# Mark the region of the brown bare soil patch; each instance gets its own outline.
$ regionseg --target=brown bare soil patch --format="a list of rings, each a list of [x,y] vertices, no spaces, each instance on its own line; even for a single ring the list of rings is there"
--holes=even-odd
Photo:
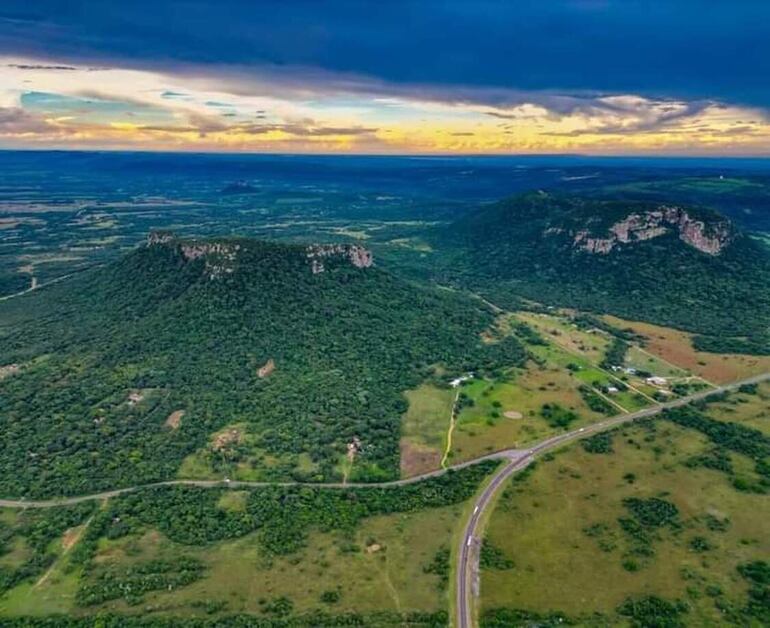
[[[178,410],[171,413],[167,418],[165,422],[165,426],[175,430],[179,428],[181,424],[181,420],[185,414],[185,410]]]
[[[19,364],[9,364],[11,365],[1,366],[0,369],[0,380],[4,379],[4,378],[19,372],[20,368]]]
[[[224,431],[216,435],[211,448],[215,451],[220,451],[226,448],[230,445],[241,441],[242,435],[238,429],[232,428]]]
[[[275,368],[275,362],[271,357],[264,365],[258,369],[257,374],[259,378],[264,378],[268,376],[274,372]]]
[[[435,449],[430,448],[402,439],[400,446],[401,459],[400,457],[401,477],[408,477],[435,470],[440,468],[442,455],[440,451]]]
[[[725,383],[770,370],[770,356],[756,356],[736,354],[721,354],[701,352],[696,351],[692,344],[692,334],[686,332],[642,322],[628,321],[611,316],[605,316],[606,321],[621,327],[628,327],[647,338],[645,349],[650,353],[676,366],[689,370],[714,383]]]
[[[66,530],[62,538],[62,547],[65,552],[72,548],[76,544],[83,532],[85,526],[78,526]]]
[[[517,420],[522,419],[523,417],[522,413],[514,410],[509,410],[504,412],[504,416],[507,418]]]

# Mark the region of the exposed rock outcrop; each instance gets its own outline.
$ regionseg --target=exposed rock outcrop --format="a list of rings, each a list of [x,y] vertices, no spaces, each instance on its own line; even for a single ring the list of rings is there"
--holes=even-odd
[[[156,231],[152,231],[148,234],[147,239],[147,246],[158,245],[165,244],[174,240],[176,235],[170,231],[166,231],[158,230]]]
[[[573,236],[573,245],[577,248],[591,253],[606,254],[621,245],[648,240],[661,236],[673,230],[683,242],[709,255],[718,255],[732,240],[734,235],[727,220],[708,224],[702,220],[692,217],[686,210],[676,207],[661,206],[660,208],[642,213],[633,213],[612,225],[605,236],[597,237],[587,229],[576,231]],[[562,232],[557,228],[548,228],[543,235]]]
[[[307,247],[306,252],[306,256],[310,262],[311,268],[313,274],[318,274],[325,271],[324,260],[335,257],[340,258],[345,258],[354,266],[358,268],[367,268],[373,266],[373,257],[371,252],[367,249],[359,245],[339,244],[333,245],[312,245]]]
[[[275,364],[274,360],[270,357],[265,364],[258,369],[257,373],[258,377],[262,379],[268,377],[275,369]]]

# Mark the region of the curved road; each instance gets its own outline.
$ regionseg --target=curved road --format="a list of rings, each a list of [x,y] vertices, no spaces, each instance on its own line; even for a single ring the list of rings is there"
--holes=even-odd
[[[493,474],[490,481],[476,500],[473,512],[464,530],[458,550],[458,561],[455,586],[457,618],[456,628],[472,628],[474,617],[472,598],[478,595],[479,546],[483,515],[500,488],[511,475],[525,468],[540,454],[557,448],[568,442],[591,435],[634,420],[655,415],[666,409],[679,407],[711,395],[733,390],[743,385],[758,383],[770,379],[770,373],[764,373],[728,384],[709,389],[632,413],[621,415],[545,439],[527,449],[508,449],[482,456],[456,465],[404,479],[378,483],[311,483],[289,482],[253,482],[220,480],[173,480],[129,487],[85,495],[46,500],[0,499],[0,507],[17,508],[48,508],[110,498],[123,494],[156,487],[182,485],[210,488],[220,487],[239,488],[255,488],[271,486],[308,486],[321,488],[342,489],[369,487],[395,487],[414,483],[487,460],[504,459],[509,461]]]
[[[745,384],[757,383],[770,378],[769,372],[726,385],[706,390],[669,402],[650,407],[634,413],[622,415],[575,430],[552,437],[533,445],[530,450],[507,449],[481,456],[455,465],[403,479],[376,483],[345,483],[261,482],[214,480],[171,480],[139,485],[83,495],[42,500],[12,499],[0,499],[0,507],[15,508],[48,508],[106,499],[127,493],[164,486],[195,486],[203,488],[227,487],[232,488],[261,488],[271,486],[302,486],[335,489],[374,487],[384,488],[401,486],[415,483],[488,460],[510,460],[508,464],[496,472],[490,485],[477,502],[477,506],[486,505],[485,495],[490,488],[498,486],[497,477],[502,481],[514,472],[526,466],[536,455],[573,439],[591,434],[635,419],[654,415],[667,408],[677,407],[713,394],[730,390]],[[464,540],[474,531],[479,518],[475,513],[469,523]],[[483,509],[479,508],[479,516]]]
[[[632,413],[622,415],[546,439],[527,450],[510,450],[506,452],[511,459],[509,463],[496,471],[488,484],[476,500],[473,512],[464,530],[458,550],[458,563],[456,571],[456,596],[457,628],[471,628],[474,624],[474,611],[472,599],[478,596],[479,558],[479,551],[483,526],[482,518],[486,509],[492,502],[497,492],[510,476],[528,466],[538,455],[557,448],[570,441],[585,437],[637,419],[655,415],[666,409],[679,407],[714,394],[730,391],[743,385],[758,383],[770,379],[770,373],[765,373],[654,406]]]

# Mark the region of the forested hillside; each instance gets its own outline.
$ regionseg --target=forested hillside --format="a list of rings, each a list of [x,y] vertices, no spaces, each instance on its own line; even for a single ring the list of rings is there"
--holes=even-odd
[[[494,315],[478,302],[448,291],[416,287],[373,266],[370,253],[356,246],[289,246],[251,240],[183,241],[161,234],[118,262],[0,304],[0,366],[9,366],[0,382],[0,492],[6,496],[75,494],[175,477],[185,457],[198,451],[220,478],[236,468],[262,479],[330,480],[342,477],[341,467],[354,461],[349,479],[379,480],[397,477],[400,418],[407,405],[402,393],[442,367],[449,374],[515,364],[524,358],[523,348],[513,339],[483,344],[479,334],[491,324]]]
[[[741,233],[726,218],[708,209],[657,204],[649,201],[607,201],[533,193],[509,199],[481,209],[438,231],[432,240],[437,251],[436,276],[442,281],[473,287],[505,305],[513,305],[521,298],[659,323],[700,333],[699,344],[704,349],[758,353],[770,352],[770,252],[766,244]]]

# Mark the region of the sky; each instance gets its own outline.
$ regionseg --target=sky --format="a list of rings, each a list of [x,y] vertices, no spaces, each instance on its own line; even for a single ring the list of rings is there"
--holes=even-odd
[[[26,148],[398,154],[496,154],[555,153],[669,155],[770,156],[770,1],[764,0],[414,0],[217,0],[146,1],[4,0],[0,5],[0,148]]]

